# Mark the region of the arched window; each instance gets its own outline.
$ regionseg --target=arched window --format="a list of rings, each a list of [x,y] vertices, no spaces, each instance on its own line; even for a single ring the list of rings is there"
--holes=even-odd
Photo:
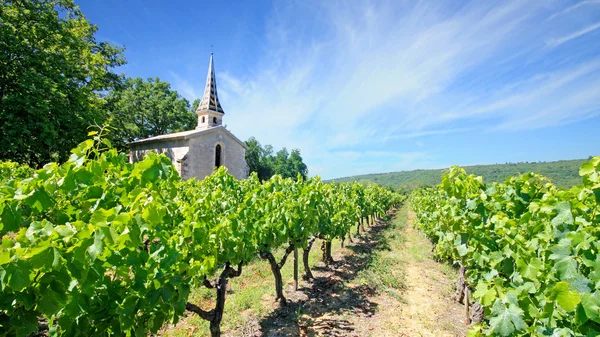
[[[203,115],[202,119],[202,123],[205,123],[205,118]]]
[[[217,124],[217,118],[215,117],[213,117],[213,124]]]
[[[217,168],[221,166],[221,145],[219,144],[217,144],[215,150],[215,167],[217,167]]]

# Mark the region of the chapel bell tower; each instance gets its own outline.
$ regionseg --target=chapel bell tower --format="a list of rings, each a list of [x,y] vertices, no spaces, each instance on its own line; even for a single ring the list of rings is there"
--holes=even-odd
[[[203,97],[199,105],[196,110],[198,117],[198,121],[196,129],[205,129],[222,125],[222,119],[224,115],[224,112],[220,104],[217,93],[217,89],[213,58],[213,53],[211,53],[206,85]]]

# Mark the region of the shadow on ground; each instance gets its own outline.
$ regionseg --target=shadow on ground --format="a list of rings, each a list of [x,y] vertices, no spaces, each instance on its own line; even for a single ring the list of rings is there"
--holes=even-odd
[[[331,267],[317,266],[312,269],[315,278],[311,286],[298,289],[301,296],[290,296],[287,306],[279,307],[267,316],[260,320],[260,331],[253,336],[281,337],[286,336],[356,336],[354,324],[343,317],[355,315],[370,317],[374,314],[377,308],[377,304],[368,300],[377,294],[373,287],[366,285],[349,286],[347,282],[356,278],[360,271],[365,269],[375,256],[375,250],[390,250],[383,233],[395,213],[391,213],[385,219],[377,221],[361,238],[354,238],[354,242],[345,247],[353,252],[342,256],[334,256],[335,261]],[[288,289],[287,295],[292,295],[293,289]]]

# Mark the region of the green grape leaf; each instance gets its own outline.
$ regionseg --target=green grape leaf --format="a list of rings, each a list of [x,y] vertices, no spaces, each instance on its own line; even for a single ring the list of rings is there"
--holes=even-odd
[[[67,299],[66,290],[59,282],[53,282],[41,291],[41,298],[37,302],[37,309],[43,314],[47,316],[51,316],[57,313],[64,305]]]
[[[106,225],[107,222],[110,217],[114,216],[114,215],[116,211],[113,207],[112,209],[105,210],[107,209],[99,209],[95,211],[92,215],[90,219],[90,223],[95,225],[100,226]]]
[[[588,175],[594,173],[595,171],[595,167],[591,160],[587,162],[585,162],[581,167],[579,171],[579,175],[582,176]]]
[[[572,279],[576,277],[578,272],[577,269],[577,263],[572,257],[568,257],[559,261],[555,263],[554,267],[558,272],[561,280],[565,281]]]
[[[466,245],[467,244],[462,244],[457,247],[457,251],[460,257],[464,256],[468,254],[469,250]]]
[[[48,194],[44,189],[36,189],[34,193],[25,199],[29,205],[41,212],[45,211],[54,205],[54,203]]]
[[[26,262],[21,260],[14,263],[8,264],[6,268],[6,278],[8,278],[8,286],[17,292],[21,291],[30,285],[31,282],[30,277],[30,265]]]
[[[10,232],[16,230],[19,226],[21,221],[21,217],[20,213],[13,204],[6,204],[2,210],[1,217],[0,216],[1,221],[0,226],[0,234]]]
[[[535,257],[528,262],[527,264],[524,260],[520,259],[517,260],[517,266],[518,270],[522,276],[532,280],[537,280],[538,274],[543,268],[543,264],[541,260]]]
[[[151,165],[148,169],[144,170],[143,175],[142,173],[142,178],[147,181],[153,182],[158,178],[160,173],[159,166],[155,165]]]
[[[561,239],[558,245],[551,247],[552,254],[549,257],[550,259],[555,260],[561,260],[566,259],[571,257],[571,240],[569,239]]]
[[[38,318],[34,311],[21,309],[14,313],[10,318],[10,323],[15,329],[17,336],[28,336],[37,330],[38,326]]]
[[[591,294],[587,293],[581,294],[581,301],[580,305],[584,311],[587,318],[600,324],[600,297],[597,290],[595,293]]]
[[[50,270],[53,268],[58,268],[61,264],[61,255],[58,249],[54,247],[47,247],[40,250],[36,254],[31,257],[30,261],[32,268],[39,269]]]
[[[55,231],[63,238],[73,236],[71,235],[75,234],[75,231],[68,226],[66,225],[62,225],[55,227]]]
[[[103,241],[104,235],[101,231],[97,230],[94,234],[94,240],[93,244],[88,247],[87,251],[90,256],[92,260],[92,261],[96,259],[98,255],[101,255],[103,250],[104,245]]]
[[[492,310],[492,314],[489,321],[490,329],[492,333],[502,336],[510,336],[513,332],[526,329],[526,326],[523,320],[523,310],[513,304],[509,304],[508,307],[498,298],[494,303]]]
[[[485,306],[488,306],[492,304],[496,298],[496,293],[494,289],[495,288],[488,288],[487,284],[484,282],[479,282],[476,287],[476,289],[473,295],[475,298],[479,298],[481,303]]]
[[[555,210],[559,212],[558,213],[555,218],[552,219],[552,225],[557,226],[564,223],[569,224],[573,224],[574,220],[573,215],[571,211],[571,206],[569,202],[567,201],[563,201],[558,203],[555,207]]]
[[[133,325],[133,319],[132,319],[135,315],[137,308],[138,298],[133,296],[128,297],[121,303],[117,309],[117,312],[121,315],[122,319],[120,321],[121,328],[124,330],[130,329]]]
[[[145,207],[142,213],[142,218],[152,225],[155,226],[160,224],[164,215],[164,210],[158,209],[155,204],[152,203]]]
[[[578,292],[573,290],[569,290],[569,283],[562,281],[556,284],[549,293],[549,298],[555,301],[562,308],[568,312],[574,311],[576,306],[580,303],[581,300]]]
[[[571,289],[575,290],[581,294],[582,293],[590,293],[592,290],[589,285],[590,285],[590,280],[582,275],[578,274],[571,278],[564,280],[568,282]]]
[[[7,250],[2,250],[4,251],[0,251],[0,265],[2,265],[6,264],[10,262],[11,258],[10,252]]]

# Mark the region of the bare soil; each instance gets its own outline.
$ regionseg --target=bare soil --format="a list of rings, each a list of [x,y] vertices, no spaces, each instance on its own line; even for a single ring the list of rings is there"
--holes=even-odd
[[[382,326],[395,325],[397,333],[391,334],[387,332],[379,334],[374,334],[370,336],[437,336],[442,337],[465,336],[468,328],[465,310],[463,306],[454,301],[454,288],[456,281],[456,271],[433,260],[431,243],[414,229],[415,214],[411,210],[408,214],[408,224],[404,230],[404,234],[407,238],[406,247],[407,251],[427,251],[425,256],[413,254],[407,260],[406,267],[406,290],[402,296],[406,302],[398,305],[390,313],[383,310],[378,313],[381,317]],[[385,301],[385,296],[381,299]]]
[[[318,266],[312,269],[315,278],[312,283],[301,282],[299,290],[294,292],[293,282],[284,283],[284,291],[288,299],[288,304],[281,308],[270,295],[263,298],[265,316],[259,318],[247,312],[251,317],[246,324],[225,332],[225,336],[267,337],[288,336],[300,337],[311,336],[465,336],[467,327],[464,307],[453,300],[453,287],[456,281],[456,271],[433,260],[431,251],[433,246],[413,228],[414,214],[406,205],[400,211],[405,224],[397,229],[403,238],[401,245],[382,240],[390,221],[379,221],[368,229],[361,240],[356,239],[333,256],[335,263],[329,268]],[[404,280],[400,289],[385,289],[367,282],[357,276],[370,265],[380,251],[390,252],[399,262],[389,271],[394,275],[399,274]]]

